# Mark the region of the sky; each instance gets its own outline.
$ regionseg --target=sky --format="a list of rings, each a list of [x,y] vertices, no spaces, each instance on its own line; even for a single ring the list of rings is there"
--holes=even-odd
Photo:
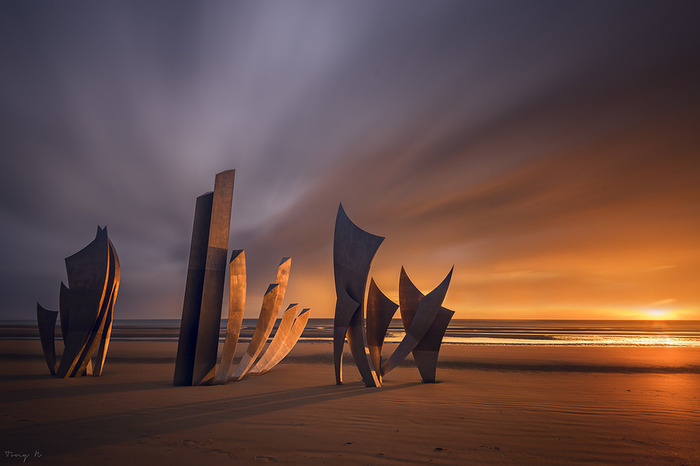
[[[0,17],[0,319],[34,319],[37,300],[50,309],[58,309],[59,283],[66,280],[64,259],[92,241],[97,227],[106,225],[121,260],[121,282],[114,318],[180,318],[196,197],[212,189],[216,172],[236,168],[229,249],[245,249],[249,273],[246,318],[257,318],[261,299],[282,257],[293,257],[286,303],[298,302],[317,318],[332,317],[335,300],[332,258],[333,229],[339,202],[358,227],[385,238],[369,273],[388,296],[396,300],[401,265],[424,294],[431,290],[455,267],[445,304],[460,318],[565,319],[700,318],[700,52],[699,3],[692,1],[306,1],[63,1],[1,0]]]

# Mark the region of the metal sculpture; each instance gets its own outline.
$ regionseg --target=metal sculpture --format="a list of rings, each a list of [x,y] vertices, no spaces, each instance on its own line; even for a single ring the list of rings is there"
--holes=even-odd
[[[255,364],[249,368],[248,373],[252,375],[261,373],[261,368],[266,366],[270,362],[281,347],[284,339],[288,336],[292,329],[297,313],[298,304],[290,304],[284,312],[276,331],[274,337],[270,343],[263,356],[261,356]]]
[[[417,301],[417,307],[414,312],[412,309],[406,311],[407,316],[412,314],[411,318],[406,317],[404,320],[404,325],[406,333],[403,339],[387,361],[381,367],[382,375],[385,375],[393,369],[415,349],[418,344],[424,337],[436,318],[441,308],[451,280],[453,269],[451,269],[445,279],[432,291],[428,295],[421,298]],[[402,311],[402,319],[404,314]]]
[[[444,335],[451,319],[455,312],[440,306],[437,316],[425,334],[412,351],[413,356],[424,383],[434,383],[439,352]],[[411,326],[420,301],[424,296],[412,282],[402,266],[399,283],[399,300],[403,327],[407,331]]]
[[[256,361],[263,351],[264,346],[272,330],[283,301],[290,271],[291,258],[284,258],[279,265],[275,283],[270,286],[265,294],[259,319],[252,340],[232,374],[231,370],[242,324],[247,283],[245,254],[243,250],[233,251],[229,265],[230,288],[228,318],[222,358],[217,365],[217,355],[228,242],[235,170],[229,170],[216,175],[214,192],[205,194],[197,198],[191,243],[187,278],[173,384],[178,385],[192,385],[221,384],[242,379],[251,368],[256,367]],[[277,352],[277,347],[261,367],[272,368],[269,362]]]
[[[232,381],[237,381],[244,377],[247,372],[260,354],[272,330],[285,295],[291,266],[291,258],[283,258],[278,268],[275,284],[270,284],[266,293],[263,299],[263,303],[254,334],[241,360],[230,378]]]
[[[366,386],[376,387],[381,385],[383,377],[396,367],[412,352],[423,382],[435,382],[438,353],[446,330],[454,313],[442,306],[453,272],[453,267],[443,281],[425,297],[412,283],[402,266],[399,287],[400,302],[399,306],[383,294],[372,279],[367,296],[366,343],[363,330],[363,305],[364,289],[372,259],[384,238],[367,233],[350,221],[341,204],[337,213],[334,240],[334,268],[336,295],[336,304],[334,324],[334,359],[336,383],[342,384],[342,355],[346,336],[354,359]],[[387,361],[382,362],[382,347],[388,328],[397,308],[401,309],[402,321],[406,334]],[[372,362],[370,369],[367,354]]]
[[[263,298],[262,306],[259,317],[256,324],[256,328],[250,343],[229,380],[236,381],[240,380],[246,373],[260,353],[270,334],[274,325],[278,313],[273,313],[274,308],[279,292],[279,285],[275,284],[270,284]]]
[[[110,340],[113,317],[113,310],[120,283],[120,268],[119,259],[113,244],[108,238],[107,229],[98,227],[95,239],[79,252],[65,259],[69,286],[61,285],[58,312],[47,310],[37,303],[37,318],[42,346],[47,364],[51,374],[62,378],[86,375],[101,376]],[[55,344],[55,324],[59,313],[64,344],[64,349],[60,364],[56,363]]]
[[[288,331],[282,329],[282,323],[281,323],[269,348],[254,367],[249,372],[250,375],[261,375],[269,371],[281,361],[291,350],[296,344],[307,324],[310,314],[309,308],[301,310],[303,311],[294,319],[292,324]],[[296,306],[287,310],[283,319],[288,315],[293,317],[296,311]]]
[[[202,288],[206,263],[206,257],[213,193],[210,192],[198,197],[196,203],[185,290],[174,376],[174,385],[191,385],[198,329],[202,295]]]
[[[202,298],[192,379],[195,384],[207,375],[216,366],[220,322],[228,252],[228,246],[235,170],[229,170],[216,175],[208,242],[205,273],[202,289]]]
[[[390,323],[399,306],[384,295],[378,287],[373,279],[371,279],[367,301],[367,316],[366,329],[369,351],[374,369],[381,367],[381,358],[383,343]]]
[[[222,356],[215,377],[214,383],[219,384],[226,383],[233,361],[235,351],[239,337],[244,313],[247,282],[245,255],[244,250],[235,250],[232,254],[231,260],[229,264],[229,278],[230,282],[229,305],[226,334]]]
[[[47,363],[51,375],[56,375],[57,364],[56,363],[55,340],[55,328],[58,312],[45,309],[37,301],[37,319],[40,338],[45,359]]]
[[[191,244],[187,278],[178,346],[174,379],[174,385],[189,385],[198,384],[215,367],[225,274],[235,170],[229,170],[216,174],[214,193],[205,193],[197,199]]]
[[[364,336],[364,297],[368,275],[372,260],[384,238],[369,233],[356,226],[349,218],[340,203],[336,219],[333,254],[336,297],[334,324],[334,364],[337,384],[342,384],[342,356],[346,337],[354,361],[367,387],[380,387],[379,375],[376,369],[372,366],[368,357],[369,353]]]

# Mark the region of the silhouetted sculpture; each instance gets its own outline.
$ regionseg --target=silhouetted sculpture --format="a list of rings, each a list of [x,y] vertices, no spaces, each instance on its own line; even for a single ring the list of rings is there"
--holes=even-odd
[[[412,352],[424,382],[435,382],[438,353],[446,330],[454,312],[441,307],[452,277],[452,269],[441,284],[425,297],[413,284],[402,267],[399,287],[400,306],[393,302],[382,293],[372,279],[367,298],[366,344],[363,332],[363,296],[371,261],[384,238],[372,235],[362,230],[349,220],[341,204],[337,213],[334,240],[334,268],[336,295],[336,303],[334,325],[334,359],[336,384],[342,383],[342,355],[346,336],[355,362],[366,386],[373,387],[380,386],[383,377],[402,362]],[[387,361],[382,363],[382,347],[391,320],[399,306],[406,335]],[[371,369],[367,358],[368,354],[371,360]]]
[[[88,374],[98,376],[102,374],[110,339],[113,317],[113,309],[120,282],[120,268],[119,259],[115,249],[108,237],[106,228],[98,227],[95,239],[81,251],[65,259],[69,286],[61,285],[59,302],[61,331],[64,342],[64,349],[60,364],[56,364],[55,345],[55,324],[59,312],[46,310],[37,303],[37,318],[43,351],[51,374],[63,378]],[[92,359],[95,355],[94,365]]]
[[[56,364],[55,341],[55,328],[58,312],[45,309],[37,302],[37,319],[41,343],[44,355],[51,375],[56,375],[57,364]]]
[[[233,251],[229,265],[230,286],[228,319],[222,359],[217,366],[217,355],[228,242],[235,170],[229,170],[216,175],[214,192],[205,194],[199,197],[196,204],[185,293],[173,385],[189,385],[222,384],[230,380],[240,380],[256,363],[272,330],[283,301],[290,271],[291,258],[284,258],[278,267],[276,282],[269,287],[264,297],[260,316],[251,342],[235,370],[230,374],[243,319],[247,281],[245,254],[243,250]],[[268,369],[273,367],[266,363]]]
[[[435,379],[438,356],[441,344],[445,333],[454,312],[441,306],[437,315],[425,334],[412,351],[413,356],[424,383],[434,383]],[[411,326],[420,302],[425,296],[414,286],[402,266],[399,284],[399,297],[403,327],[407,332]]]
[[[402,316],[406,333],[403,339],[387,361],[381,367],[382,375],[385,375],[398,365],[409,353],[414,351],[418,344],[424,337],[435,320],[441,308],[450,283],[453,270],[451,269],[445,279],[431,292],[417,301],[413,300],[411,304],[418,304],[414,312],[413,309],[407,309],[404,316],[404,312],[402,308]]]
[[[367,301],[367,316],[366,329],[369,351],[373,366],[376,369],[381,367],[381,358],[383,343],[390,323],[399,306],[384,295],[378,287],[373,279],[371,279]]]
[[[174,377],[174,385],[192,385],[192,375],[193,371],[202,295],[202,290],[206,261],[206,257],[213,193],[211,192],[198,197],[196,201],[195,213],[188,266],[179,338]]]
[[[368,357],[369,352],[364,337],[364,297],[370,265],[377,250],[385,238],[368,233],[356,226],[349,218],[340,203],[336,219],[333,254],[336,297],[334,324],[334,359],[336,383],[342,385],[342,357],[345,338],[347,338],[351,353],[366,386],[371,387],[380,386],[379,376],[371,364]]]

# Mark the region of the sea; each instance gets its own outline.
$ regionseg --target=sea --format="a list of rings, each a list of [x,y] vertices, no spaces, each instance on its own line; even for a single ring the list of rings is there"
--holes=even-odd
[[[442,344],[455,345],[509,346],[617,346],[648,347],[700,347],[700,320],[522,320],[452,319]],[[180,319],[135,320],[114,320],[112,341],[178,341]],[[39,340],[36,321],[30,320],[0,321],[0,340]],[[299,341],[316,342],[331,342],[333,337],[333,319],[310,319]],[[405,334],[400,319],[391,321],[385,343],[400,342]],[[250,341],[258,319],[244,319],[239,342]],[[222,319],[220,342],[225,338],[226,319]],[[55,334],[60,335],[58,328]]]

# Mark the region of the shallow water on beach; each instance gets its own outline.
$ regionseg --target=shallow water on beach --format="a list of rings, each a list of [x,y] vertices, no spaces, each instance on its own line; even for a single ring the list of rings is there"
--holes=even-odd
[[[700,321],[621,320],[496,320],[452,319],[443,340],[444,344],[495,346],[523,345],[528,346],[618,346],[641,347],[700,347]],[[112,336],[113,341],[177,341],[179,333],[179,319],[161,319],[157,320],[115,320]],[[0,340],[39,339],[35,321],[0,321]],[[300,341],[315,342],[332,341],[333,319],[310,319]],[[405,334],[400,319],[394,319],[389,328],[385,342],[390,343],[399,343]],[[249,341],[255,329],[257,319],[244,319],[241,335],[241,342]],[[226,319],[222,322],[220,338],[222,342],[225,335]]]
[[[482,345],[529,345],[552,346],[667,346],[700,347],[700,321],[615,320],[458,320],[452,322],[445,336],[444,343]]]

